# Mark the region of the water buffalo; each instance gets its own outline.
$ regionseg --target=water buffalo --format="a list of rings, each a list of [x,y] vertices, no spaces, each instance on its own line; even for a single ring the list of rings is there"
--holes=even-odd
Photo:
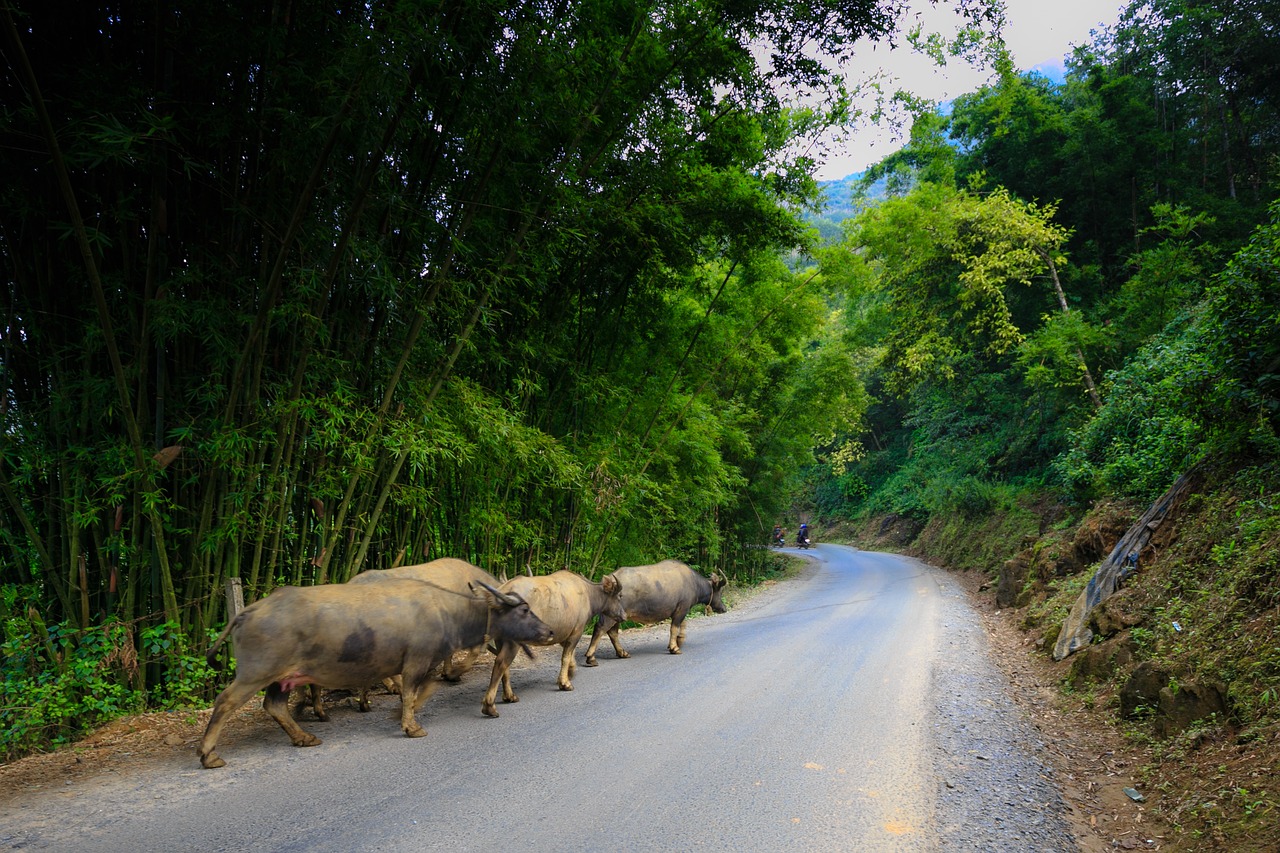
[[[671,626],[668,649],[671,654],[680,654],[685,637],[685,618],[695,604],[704,604],[718,614],[726,610],[721,598],[721,590],[727,581],[714,573],[708,579],[677,560],[667,560],[656,564],[619,568],[614,574],[622,584],[623,592],[621,598],[628,619],[643,624],[654,624],[670,618]],[[585,657],[586,666],[596,666],[595,652],[603,635],[607,634],[619,658],[626,658],[630,655],[620,646],[618,628],[620,621],[603,614],[596,623]]]
[[[528,641],[536,645],[562,645],[561,667],[557,683],[561,690],[569,691],[573,689],[571,680],[576,668],[574,657],[576,645],[592,617],[607,614],[610,619],[620,622],[627,618],[620,600],[621,585],[614,575],[607,576],[598,584],[576,573],[561,569],[551,575],[535,577],[519,576],[503,584],[499,591],[520,597],[528,603],[533,612],[552,629],[553,635],[549,641]],[[490,683],[482,704],[482,712],[489,717],[499,717],[494,702],[500,680],[502,684],[504,703],[518,702],[518,698],[511,687],[509,669],[519,644],[514,636],[494,631],[491,635],[496,651]]]
[[[437,687],[431,671],[464,644],[449,604],[459,596],[418,580],[385,579],[377,583],[282,587],[246,608],[231,621],[206,654],[211,666],[221,645],[230,636],[236,649],[237,669],[235,680],[219,694],[198,751],[204,768],[221,767],[226,763],[214,750],[227,717],[265,687],[264,709],[277,721],[296,746],[315,746],[322,741],[301,729],[289,714],[288,697],[291,688],[309,684],[358,690],[386,677],[402,673],[401,726],[408,737],[420,737],[426,734],[414,714]],[[508,638],[512,645],[549,642],[553,632],[518,594],[488,589],[476,594],[485,596],[490,610],[490,630]]]
[[[455,594],[439,596],[439,605],[447,611],[456,630],[455,638],[464,654],[458,661],[451,654],[443,664],[442,677],[447,681],[458,682],[485,649],[490,611],[486,599],[471,592],[481,586],[496,588],[501,584],[493,575],[466,561],[453,558],[442,558],[424,564],[381,570],[366,571],[352,578],[348,584],[361,584],[397,579],[419,580],[433,585],[440,590]],[[312,685],[310,696],[312,709],[316,717],[323,721],[328,720],[317,685]],[[370,709],[367,687],[359,693],[359,709],[366,712]],[[383,679],[389,692],[400,692],[400,677]]]

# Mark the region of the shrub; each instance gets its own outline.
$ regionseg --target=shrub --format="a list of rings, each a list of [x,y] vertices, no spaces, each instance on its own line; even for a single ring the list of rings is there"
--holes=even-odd
[[[142,696],[128,686],[127,669],[137,666],[131,633],[124,624],[114,621],[82,631],[70,630],[66,624],[45,627],[33,610],[27,615],[7,618],[0,667],[0,759],[6,760],[68,742],[116,717],[142,709]]]
[[[81,630],[66,623],[46,625],[33,607],[23,607],[34,591],[13,585],[0,587],[0,613],[3,617],[3,641],[0,645],[0,762],[71,742],[117,717],[142,711],[184,708],[207,704],[216,678],[199,648],[193,648],[193,642],[170,622],[141,630],[142,656],[135,645],[134,626],[113,620]],[[142,669],[151,662],[161,675],[149,688],[143,687]]]

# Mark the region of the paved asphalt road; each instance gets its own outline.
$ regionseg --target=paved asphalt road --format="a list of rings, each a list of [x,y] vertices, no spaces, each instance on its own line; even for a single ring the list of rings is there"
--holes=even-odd
[[[939,722],[938,673],[958,660],[984,659],[981,632],[956,623],[977,622],[946,575],[907,558],[824,545],[811,552],[814,568],[722,615],[691,619],[682,656],[666,653],[667,626],[623,632],[631,658],[619,661],[604,641],[596,669],[582,666],[583,638],[573,693],[556,691],[558,648],[538,650],[538,660],[512,672],[520,703],[499,706],[499,720],[479,714],[488,668],[471,671],[460,685],[444,685],[418,715],[429,736],[407,740],[391,717],[399,699],[379,695],[373,714],[359,715],[349,701],[335,704],[330,723],[302,722],[325,742],[315,748],[297,749],[254,702],[257,723],[219,743],[227,768],[202,771],[194,754],[146,773],[100,777],[59,795],[23,802],[0,835],[0,848],[87,851],[686,851],[1072,850],[1074,845],[1046,815],[1059,807],[1052,793],[1015,779],[1012,792],[982,790],[985,781],[969,782],[972,815],[947,798],[958,772],[974,772],[973,764],[943,754],[972,721],[963,705]],[[1017,835],[1016,823],[978,827],[990,804],[1004,816],[1021,809],[1034,826],[1031,835]],[[1007,741],[1002,708],[987,720],[1001,746],[986,751],[1025,749]],[[1029,777],[1045,778],[1033,755],[1017,753],[1000,765],[1026,764]],[[965,687],[943,685],[953,705]]]

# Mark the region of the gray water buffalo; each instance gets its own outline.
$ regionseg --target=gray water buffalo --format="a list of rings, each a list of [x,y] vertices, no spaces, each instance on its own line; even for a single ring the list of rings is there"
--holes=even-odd
[[[718,614],[726,611],[720,594],[727,581],[714,573],[708,578],[694,571],[681,561],[667,560],[656,564],[620,568],[614,573],[623,587],[621,598],[628,620],[644,624],[654,624],[671,619],[671,628],[668,649],[671,654],[680,654],[685,637],[685,618],[695,604],[704,604]],[[602,636],[607,634],[619,659],[630,656],[620,645],[618,628],[621,621],[603,614],[596,623],[585,657],[585,666],[597,666],[595,654]]]
[[[488,628],[490,611],[486,598],[471,592],[485,586],[496,589],[501,582],[481,568],[463,560],[452,558],[442,558],[427,563],[390,569],[366,571],[353,577],[347,584],[363,584],[392,580],[418,580],[432,585],[442,591],[454,594],[439,596],[439,605],[447,612],[450,622],[456,629],[455,641],[460,644],[455,651],[462,650],[466,653],[457,661],[452,654],[443,663],[442,678],[453,683],[459,681],[484,651]],[[312,684],[310,695],[312,709],[318,720],[328,720],[318,687]],[[366,712],[370,709],[367,687],[359,693],[359,709]],[[399,676],[383,680],[389,692],[400,692]]]
[[[219,694],[198,750],[204,768],[225,766],[215,749],[225,719],[265,687],[264,708],[284,730],[295,746],[314,746],[322,741],[300,728],[288,712],[289,690],[311,683],[334,688],[361,689],[383,678],[402,673],[401,727],[409,738],[427,734],[414,715],[438,685],[431,672],[472,639],[463,636],[452,614],[458,595],[421,581],[388,579],[373,583],[281,588],[246,608],[231,621],[206,654],[211,665],[215,665],[217,651],[230,635],[236,651],[237,668],[235,680]],[[489,629],[510,639],[511,644],[550,642],[552,631],[519,595],[486,588],[481,592],[490,608]]]
[[[464,560],[453,558],[440,558],[427,563],[382,570],[367,571],[357,575],[348,582],[355,584],[373,582],[385,579],[413,579],[431,584],[442,590],[455,593],[453,613],[456,620],[460,649],[467,653],[461,660],[450,659],[444,666],[442,677],[449,682],[458,682],[484,651],[487,638],[489,615],[488,601],[471,593],[481,587],[498,588],[502,582],[485,570]]]
[[[576,646],[592,617],[605,615],[618,622],[625,620],[626,615],[620,600],[621,585],[615,576],[610,575],[595,583],[576,573],[561,569],[551,575],[534,577],[520,576],[502,584],[500,592],[521,597],[536,615],[551,628],[553,635],[549,641],[528,641],[535,645],[562,645],[561,667],[557,683],[561,690],[569,691],[573,689],[571,680],[576,668],[574,658]],[[518,702],[518,698],[511,687],[509,669],[519,645],[516,636],[494,631],[491,636],[496,649],[490,683],[482,704],[482,712],[489,717],[498,717],[495,701],[498,684],[502,683],[504,703]]]

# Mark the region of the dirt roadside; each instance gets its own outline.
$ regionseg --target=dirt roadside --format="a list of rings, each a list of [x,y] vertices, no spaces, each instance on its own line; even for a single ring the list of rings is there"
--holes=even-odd
[[[1140,768],[1152,759],[1141,747],[1128,742],[1114,727],[1097,722],[1092,714],[1084,712],[1080,700],[1065,695],[1058,688],[1068,664],[1055,663],[1036,652],[1033,639],[1018,628],[1019,612],[996,607],[994,588],[986,589],[990,579],[980,572],[951,572],[963,586],[988,635],[994,660],[1009,681],[1009,694],[1043,736],[1047,752],[1046,761],[1055,768],[1063,796],[1072,811],[1067,815],[1083,851],[1138,850],[1168,850],[1173,834],[1152,812],[1159,801],[1159,792],[1139,790],[1144,800],[1137,803],[1124,793],[1124,788],[1139,789]]]

